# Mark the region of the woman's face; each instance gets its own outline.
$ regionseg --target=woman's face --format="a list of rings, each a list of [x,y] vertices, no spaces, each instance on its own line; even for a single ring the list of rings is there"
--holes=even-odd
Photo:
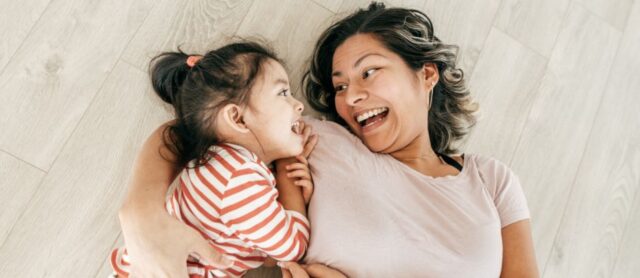
[[[333,61],[332,81],[336,92],[335,99],[336,110],[340,116],[371,151],[381,153],[392,153],[403,149],[413,142],[420,136],[428,135],[428,120],[429,92],[432,87],[433,81],[437,80],[437,73],[434,74],[434,68],[430,66],[416,72],[405,63],[400,56],[384,47],[380,41],[370,34],[358,34],[349,38],[335,50]]]

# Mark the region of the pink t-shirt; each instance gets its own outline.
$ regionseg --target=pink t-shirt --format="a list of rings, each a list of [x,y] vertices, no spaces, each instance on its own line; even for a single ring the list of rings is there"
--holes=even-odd
[[[499,277],[502,263],[502,251],[501,228],[517,221],[529,218],[529,211],[518,178],[506,165],[492,158],[466,153],[462,171],[458,175],[435,178],[423,175],[388,155],[372,153],[362,142],[343,127],[333,122],[316,120],[307,117],[306,121],[312,125],[315,133],[319,134],[319,142],[309,160],[315,187],[308,214],[311,225],[311,239],[305,261],[322,263],[342,271],[350,277]]]

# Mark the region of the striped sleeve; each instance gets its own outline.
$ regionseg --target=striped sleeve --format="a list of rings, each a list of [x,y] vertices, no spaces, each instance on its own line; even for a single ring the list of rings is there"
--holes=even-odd
[[[237,169],[231,177],[224,193],[220,216],[222,221],[241,239],[277,260],[284,261],[297,261],[304,255],[309,241],[309,222],[303,215],[295,211],[285,210],[277,200],[278,193],[274,186],[270,183],[267,177],[262,176],[260,172],[249,167],[242,167]]]

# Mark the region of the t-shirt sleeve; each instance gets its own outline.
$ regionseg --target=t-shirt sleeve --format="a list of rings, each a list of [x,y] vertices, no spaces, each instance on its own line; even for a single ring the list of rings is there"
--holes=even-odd
[[[308,219],[296,211],[285,210],[277,200],[278,192],[264,176],[250,167],[241,167],[232,174],[223,196],[220,219],[242,239],[277,260],[284,261],[297,261],[303,256],[308,245],[310,229]]]
[[[507,226],[518,221],[530,218],[530,213],[527,204],[526,198],[519,179],[515,173],[505,164],[497,160],[490,158],[477,158],[480,160],[478,164],[480,175],[488,190],[492,197],[501,221],[501,228]]]

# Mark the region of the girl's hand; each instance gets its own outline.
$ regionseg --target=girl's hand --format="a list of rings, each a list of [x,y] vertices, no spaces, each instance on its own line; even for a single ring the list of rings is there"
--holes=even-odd
[[[296,157],[297,162],[293,162],[285,167],[287,171],[287,177],[294,179],[294,185],[302,187],[303,198],[306,205],[309,203],[313,190],[313,183],[309,168],[309,164],[307,159],[317,144],[318,138],[317,134],[311,135],[311,126],[306,126],[304,122],[301,122],[301,128],[303,129],[304,145],[303,152]]]
[[[305,205],[309,203],[311,196],[313,192],[313,184],[312,180],[308,166],[308,161],[303,155],[299,155],[295,157],[299,162],[292,163],[286,166],[287,173],[287,177],[294,179],[294,185],[301,187],[304,201]]]
[[[122,209],[120,213],[120,219],[127,250],[131,263],[131,272],[129,277],[139,278],[144,277],[188,277],[187,264],[187,259],[190,254],[198,256],[201,263],[220,268],[229,268],[233,263],[230,259],[213,249],[207,241],[195,230],[174,218],[164,211],[129,211]]]
[[[307,278],[311,277],[316,278],[346,278],[347,276],[337,270],[331,268],[327,266],[320,264],[301,265],[294,262],[279,262],[278,264],[281,268],[283,278]]]

